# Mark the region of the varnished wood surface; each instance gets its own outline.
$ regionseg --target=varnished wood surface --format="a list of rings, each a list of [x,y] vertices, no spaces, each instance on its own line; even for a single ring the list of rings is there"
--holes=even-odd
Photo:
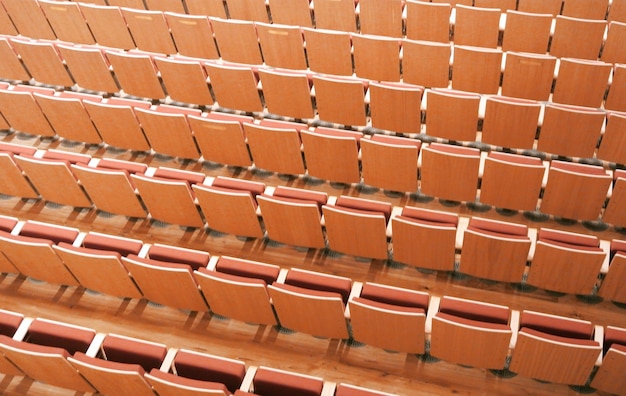
[[[414,355],[387,352],[371,346],[351,347],[337,340],[319,339],[303,333],[284,334],[269,326],[255,326],[232,320],[222,320],[209,314],[197,314],[149,304],[144,300],[124,300],[71,287],[61,287],[8,275],[0,278],[0,308],[93,328],[100,332],[110,332],[242,360],[249,365],[262,365],[319,376],[329,381],[344,382],[403,395],[442,394],[517,395],[521,393],[537,395],[576,395],[567,386],[542,383],[520,376],[507,380],[497,378],[486,370],[467,368],[444,362],[427,364]],[[164,243],[208,251],[214,255],[228,255],[276,264],[284,268],[295,267],[350,277],[355,281],[368,281],[425,291],[435,296],[447,295],[505,305],[518,310],[525,309],[591,321],[595,324],[626,327],[626,312],[607,301],[592,305],[585,304],[572,295],[558,296],[540,290],[522,293],[503,283],[486,282],[470,277],[454,277],[445,272],[425,273],[408,266],[390,266],[379,260],[366,261],[345,255],[327,255],[321,250],[304,250],[285,245],[268,244],[262,239],[243,239],[198,229],[194,230],[108,215],[91,210],[75,210],[71,207],[48,205],[44,202],[3,197],[0,201],[0,214],[76,227],[84,231],[95,231],[140,239],[148,243]],[[551,220],[540,223],[531,222],[520,214],[505,217],[492,210],[481,213],[472,212],[465,206],[445,206],[435,200],[426,203],[414,201],[408,196],[387,195],[380,191],[359,190],[355,187],[326,183],[308,184],[301,178],[294,179],[229,167],[203,167],[196,162],[160,161],[150,155],[64,145],[57,142],[41,142],[21,136],[10,135],[3,140],[23,144],[34,144],[41,148],[56,148],[107,157],[145,162],[153,166],[167,166],[202,172],[212,176],[222,175],[260,181],[270,185],[284,185],[326,192],[330,195],[352,195],[389,202],[398,206],[410,205],[456,213],[464,217],[475,215],[538,227],[547,227],[600,236],[601,240],[626,237],[612,229],[597,233],[588,230],[579,224],[565,226]],[[75,395],[75,392],[54,388],[22,378],[0,377],[0,392],[6,395]]]

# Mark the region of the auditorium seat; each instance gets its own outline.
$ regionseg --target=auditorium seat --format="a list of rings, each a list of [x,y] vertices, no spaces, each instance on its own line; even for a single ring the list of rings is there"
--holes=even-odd
[[[183,13],[165,12],[164,14],[179,55],[189,57],[205,59],[218,59],[219,55],[217,47],[213,38],[213,32],[207,15],[213,14],[195,15],[188,15]],[[188,0],[187,5],[190,14],[195,14],[192,10],[192,6]]]
[[[447,88],[450,82],[451,50],[451,45],[448,43],[441,43],[425,41],[417,41],[405,39],[402,43],[403,56],[402,60],[403,72],[403,82],[430,88]]]
[[[67,359],[73,353],[83,353],[87,351],[96,335],[94,330],[83,327],[37,318],[28,325],[28,330],[24,336],[12,339],[5,335],[0,335],[0,352],[27,376],[35,380],[51,385],[73,390],[79,392],[94,392],[93,386],[71,366]]]
[[[574,106],[570,106],[548,103],[546,105],[537,145],[538,151],[570,157],[592,158],[599,140],[605,117],[605,112],[601,110]]]
[[[131,177],[148,211],[153,219],[162,221],[171,224],[195,228],[202,227],[204,223],[194,202],[194,196],[189,181],[181,179],[170,179],[159,177],[150,177],[134,174]]]
[[[361,34],[351,34],[353,47],[354,65],[355,75],[360,78],[377,81],[396,82],[400,82],[400,61],[401,41],[396,38],[382,36]]]
[[[34,39],[56,40],[56,36],[48,23],[44,14],[36,0],[3,0],[2,3],[7,12],[20,35]]]
[[[132,9],[136,9],[141,10],[145,9],[145,5],[143,1],[139,0],[107,0],[107,3],[112,6],[129,8]]]
[[[210,161],[237,167],[247,167],[252,165],[252,161],[245,141],[245,137],[243,129],[243,123],[255,121],[252,117],[215,112],[207,113],[206,117],[186,116],[203,159],[206,161]]]
[[[0,310],[0,336],[5,336],[11,338],[15,335],[18,329],[24,320],[24,316],[22,314],[10,311]],[[21,376],[25,374],[19,369],[3,355],[0,355],[0,373],[10,376]]]
[[[545,228],[540,228],[538,234],[536,245],[527,280],[528,284],[554,292],[587,295],[592,293],[605,260],[609,259],[609,252],[604,250],[597,237]]]
[[[81,244],[84,248],[95,249],[116,252],[123,256],[126,256],[130,254],[138,254],[142,248],[143,242],[137,239],[133,239],[90,231],[83,237]]]
[[[322,378],[275,369],[263,366],[260,366],[255,373],[252,384],[255,394],[263,395],[282,396],[321,396],[324,385]]]
[[[607,20],[611,22],[611,21],[626,22],[626,2],[623,0],[613,0],[609,9]]]
[[[485,143],[490,145],[513,149],[531,149],[533,148],[539,122],[539,117],[542,110],[541,104],[536,101],[502,96],[491,96],[486,99],[485,106],[485,111],[482,126],[481,142]]]
[[[109,64],[101,48],[85,46],[79,46],[63,44],[57,44],[56,47],[62,57],[76,84],[80,89],[84,89],[108,93],[117,93],[120,89],[117,85],[109,69]]]
[[[388,252],[386,230],[388,217],[391,210],[391,204],[346,196],[340,196],[334,205],[324,205],[322,209],[324,216],[328,245],[330,249],[338,252],[360,257],[383,260],[388,259]]]
[[[237,20],[255,21],[269,23],[269,16],[266,8],[266,4],[264,0],[246,0],[240,1],[226,0],[226,6],[229,12],[230,18]]]
[[[351,279],[337,276],[292,268],[288,272],[284,283],[275,282],[268,286],[268,291],[281,326],[289,329],[319,337],[335,339],[347,339],[349,335],[344,311],[352,285]],[[260,390],[255,388],[255,393]]]
[[[269,3],[269,7],[273,23],[278,24],[306,27],[313,27],[311,18],[312,14],[312,4],[310,4],[309,0],[275,0]]]
[[[182,254],[173,262],[164,261],[151,258],[144,258],[133,254],[122,258],[124,265],[130,273],[134,281],[142,292],[144,298],[149,301],[178,309],[201,312],[208,312],[208,307],[192,274],[194,269],[191,265],[186,262]]]
[[[184,58],[168,58],[156,57],[154,61],[159,71],[160,76],[169,97],[172,101],[202,106],[209,106],[213,105],[213,100],[208,85],[208,78],[206,73],[199,60],[187,60]]]
[[[229,182],[233,184],[232,187],[220,187],[221,183],[226,178],[218,177],[211,186],[197,184],[192,186],[194,192],[209,228],[216,231],[251,238],[262,238],[263,232],[257,214],[257,203],[255,199],[258,192],[266,189],[264,184],[257,182],[235,179],[230,179]]]
[[[198,159],[200,154],[194,140],[193,135],[187,120],[188,115],[200,116],[200,110],[164,105],[159,105],[156,109],[152,110],[139,108],[135,108],[135,114],[139,121],[152,150],[160,154],[170,155],[184,159]]]
[[[626,63],[626,51],[621,44],[626,40],[626,23],[622,23],[614,21],[609,23],[608,32],[602,51],[601,60],[608,63],[618,63],[622,64]]]
[[[548,179],[541,202],[540,210],[544,213],[569,219],[594,221],[598,219],[608,193],[612,178],[611,174],[599,166],[590,165],[553,160],[548,171]],[[572,191],[576,191],[577,199],[571,199]]]
[[[607,326],[604,334],[603,349],[603,359],[601,364],[591,382],[590,386],[601,391],[613,394],[623,395],[626,388],[626,378],[621,374],[626,366],[626,329],[620,328],[613,326]]]
[[[86,100],[83,104],[104,142],[109,145],[117,148],[143,152],[150,151],[150,146],[136,116],[135,109],[140,108],[149,108],[151,103],[143,101],[115,98],[117,99],[110,98],[103,102],[99,103]],[[124,130],[124,133],[119,133],[120,130]]]
[[[477,7],[488,8],[497,8],[501,10],[501,12],[505,13],[509,10],[515,10],[516,6],[517,0],[475,0],[473,5]]]
[[[18,197],[24,199],[36,199],[39,197],[39,193],[35,190],[25,177],[25,176],[14,160],[12,154],[4,152],[0,152],[0,172],[3,176],[0,180],[0,193],[6,195]]]
[[[424,87],[400,83],[372,82],[370,85],[370,113],[372,126],[379,129],[391,131],[402,134],[408,134],[412,133],[419,134],[421,131],[421,104]]]
[[[171,1],[169,0],[145,0],[146,9],[151,10],[156,10],[166,12],[170,12],[185,13],[185,9],[182,0],[175,0]]]
[[[194,380],[171,373],[162,371],[155,368],[148,373],[144,373],[144,377],[155,391],[161,396],[200,395],[230,396],[230,393],[226,387],[220,383],[209,381]]]
[[[625,86],[626,76],[626,66],[622,65],[616,64],[613,70],[612,81],[604,106],[606,110],[626,111],[626,90]]]
[[[420,189],[422,193],[445,200],[471,202],[476,199],[480,161],[479,149],[433,143],[422,149],[421,182]]]
[[[72,87],[74,83],[67,71],[57,51],[52,42],[37,41],[21,39],[16,38],[12,40],[12,44],[15,50],[19,55],[22,61],[35,81],[43,84],[61,87]]]
[[[560,14],[563,0],[518,0],[518,11],[530,13],[541,14],[549,14],[554,17]]]
[[[594,340],[594,336],[601,336],[601,327],[595,329],[591,322],[534,312],[525,310],[521,314],[519,331],[513,352],[510,367],[511,371],[520,375],[554,383],[574,385],[585,385],[602,350],[602,345],[598,340]]]
[[[399,216],[392,217],[393,247],[393,259],[398,262],[420,268],[442,271],[454,271],[457,227],[459,219],[456,214],[441,212],[409,206],[405,206]]]
[[[565,0],[561,15],[565,16],[595,20],[602,20],[606,19],[607,13],[607,9],[609,5],[609,0]]]
[[[595,108],[600,107],[606,91],[611,72],[612,65],[605,62],[580,59],[563,58],[560,62],[559,70],[552,98],[553,102]],[[585,81],[585,84],[581,84],[580,81]]]
[[[349,76],[353,74],[352,50],[351,35],[347,32],[343,31],[327,30],[319,28],[319,21],[318,28],[303,28],[303,33],[305,38],[307,59],[309,68],[312,72],[327,74]],[[339,2],[330,0],[329,4]]]
[[[607,24],[606,20],[592,20],[558,15],[556,18],[555,28],[550,47],[550,54],[559,58],[574,58],[592,60],[596,60],[599,56]]]
[[[12,40],[8,37],[0,37],[0,72],[3,77],[3,79],[17,81],[22,81],[26,82],[30,81],[31,77],[19,58],[12,45]],[[1,89],[4,90],[8,90],[6,86]]]
[[[421,40],[431,42],[450,43],[450,20],[451,8],[450,4],[444,4],[432,3],[424,1],[408,0],[406,3],[407,16],[406,14],[406,38],[412,40]]]
[[[306,124],[262,120],[260,123],[244,123],[243,125],[248,145],[254,164],[255,168],[262,169],[283,174],[299,175],[305,173],[305,167],[302,156],[299,130],[308,128]]]
[[[16,36],[20,33],[16,29],[11,20],[7,12],[3,6],[0,10],[0,34],[5,35]]]
[[[227,17],[226,12],[223,0],[186,0],[187,10],[188,14],[194,15],[207,16],[212,16],[224,19],[228,18]]]
[[[374,0],[359,0],[358,5],[358,12],[360,28],[360,33],[399,38],[402,37],[403,27],[403,17],[404,3],[400,0],[389,0],[384,3]]]
[[[220,107],[235,110],[239,110],[247,112],[262,112],[264,108],[257,89],[258,79],[251,68],[206,62],[205,67],[209,76],[211,87],[215,96],[214,98]],[[222,53],[223,58],[225,53]]]
[[[366,125],[365,103],[365,94],[367,90],[367,82],[359,79],[351,78],[341,78],[334,76],[314,75],[313,80],[315,92],[315,97],[318,115],[320,120],[323,121],[353,126],[362,126]]]
[[[104,47],[116,48],[126,50],[136,48],[135,44],[119,7],[115,7],[112,0],[110,0],[108,6],[85,3],[80,3],[79,6],[82,13],[86,20],[90,30],[94,37],[97,44]]]
[[[82,376],[88,380],[99,393],[106,394],[122,394],[127,393],[135,395],[154,395],[152,388],[144,377],[144,373],[160,367],[166,355],[167,350],[165,345],[108,333],[102,342],[101,349],[95,358],[79,352],[68,358],[70,362]]]
[[[124,52],[113,50],[106,50],[106,55],[111,64],[116,78],[120,86],[125,94],[140,98],[155,99],[165,99],[166,97],[158,77],[156,69],[150,54],[139,52]]]
[[[539,158],[491,151],[485,158],[479,198],[480,202],[503,209],[531,211],[536,210],[546,169],[546,167]]]
[[[529,233],[528,227],[524,225],[480,218],[471,217],[467,228],[464,233],[463,244],[460,260],[460,272],[476,277],[501,282],[518,283],[522,281],[532,243]]]
[[[416,192],[418,188],[418,158],[421,144],[419,140],[383,135],[374,135],[369,139],[361,139],[361,161],[363,182],[368,185],[392,191],[403,192]],[[374,89],[372,85],[372,95]]]
[[[38,0],[39,5],[58,40],[79,44],[91,45],[96,43],[90,31],[77,3],[69,2],[63,2],[43,0]]]
[[[356,4],[353,0],[319,0],[314,2],[314,11],[316,27],[318,29],[325,29],[346,32],[356,32],[356,12],[355,8]]]
[[[456,12],[453,39],[455,45],[469,46],[495,49],[498,45],[498,40],[501,10],[493,8],[485,8],[474,6],[457,5],[455,8]]]
[[[598,295],[607,300],[608,300],[620,303],[626,303],[626,291],[622,286],[623,279],[626,274],[626,242],[622,240],[614,240],[611,241],[610,250],[610,256],[611,260],[608,270],[602,282],[598,291]]]
[[[426,134],[430,136],[440,138],[457,141],[475,141],[477,133],[479,112],[480,96],[477,94],[445,89],[434,89],[428,91],[426,95],[427,104],[426,121]],[[449,117],[450,112],[454,113],[456,117]]]
[[[619,164],[626,164],[626,137],[622,132],[626,126],[626,114],[614,112],[607,112],[606,117],[607,121],[600,145],[597,152],[597,158],[602,160]]]
[[[155,11],[124,8],[120,8],[130,32],[138,49],[142,51],[150,52],[169,55],[177,53],[176,47],[174,43],[162,11]]]
[[[505,306],[447,296],[441,298],[438,312],[433,316],[430,355],[449,362],[478,368],[493,369],[504,369],[513,332],[512,325],[511,310]]]
[[[65,160],[43,159],[19,155],[14,157],[14,159],[44,200],[63,205],[67,205],[82,208],[91,208],[92,204],[89,198],[80,187],[76,178],[72,173],[70,169],[71,162]]]
[[[502,51],[507,52],[521,52],[543,54],[547,53],[548,45],[550,40],[553,17],[549,14],[540,14],[517,11],[513,10],[506,11],[506,22],[502,44]]]
[[[117,252],[100,249],[94,249],[82,247],[76,247],[64,242],[52,246],[55,251],[76,278],[82,287],[98,292],[122,298],[141,298],[142,296],[136,285],[131,279],[130,274],[121,261],[121,255]]]
[[[264,227],[270,240],[295,246],[310,248],[323,248],[325,244],[324,236],[322,231],[320,206],[326,203],[328,196],[324,193],[279,186],[272,195],[263,194],[256,197],[262,214]]]
[[[360,387],[343,383],[339,383],[336,388],[336,392],[335,392],[334,396],[392,396],[392,394],[373,390]]]
[[[455,43],[453,56],[454,60],[452,67],[452,88],[459,90],[484,94],[498,94],[501,76],[502,51],[497,49],[473,47],[458,45]]]
[[[267,284],[276,281],[281,267],[275,265],[225,256],[218,257],[215,269],[201,268],[194,272],[194,277],[200,286],[212,312],[236,320],[263,325],[276,325],[277,321],[267,289]]]
[[[224,19],[209,17],[214,32],[215,40],[219,49],[221,57],[223,61],[240,63],[250,65],[260,65],[263,63],[255,27],[254,23],[248,21],[233,19]]]
[[[626,226],[626,214],[623,210],[623,205],[626,198],[626,172],[623,170],[615,170],[613,177],[613,185],[610,199],[602,216],[602,220],[608,224],[612,224],[617,227],[622,227]]]
[[[425,350],[425,323],[429,297],[427,293],[367,282],[363,286],[359,296],[352,298],[348,303],[350,314],[350,321],[354,340],[390,351],[413,354],[423,354]]]
[[[265,66],[297,70],[305,70],[307,66],[302,32],[299,26],[293,26],[279,25],[275,22],[271,24],[256,22],[255,26]]]
[[[333,182],[350,184],[360,182],[360,177],[359,162],[358,158],[359,150],[359,142],[363,136],[362,132],[342,130],[322,127],[318,127],[313,131],[301,131],[300,135],[303,143],[303,150],[306,162],[307,174],[310,176]]]
[[[507,51],[502,84],[501,94],[505,96],[541,101],[546,101],[549,99],[553,84],[556,65],[556,57],[550,55],[508,52]]]
[[[314,111],[312,105],[311,89],[309,77],[305,73],[281,71],[277,69],[269,70],[260,69],[259,74],[263,90],[263,95],[266,107],[269,113],[295,119],[310,119],[314,118]]]
[[[50,124],[56,132],[57,136],[70,141],[81,142],[88,144],[98,145],[102,143],[102,139],[90,119],[89,115],[82,104],[82,100],[77,98],[66,97],[62,92],[60,96],[52,95],[42,95],[35,92],[33,96]],[[87,95],[89,101],[94,102],[100,100],[100,97],[93,95]]]

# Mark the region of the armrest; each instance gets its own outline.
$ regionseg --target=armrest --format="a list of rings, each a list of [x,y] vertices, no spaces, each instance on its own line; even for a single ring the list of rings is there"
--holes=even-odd
[[[247,392],[251,390],[252,385],[258,366],[250,366],[247,370],[243,380],[240,387],[240,390],[245,391]]]
[[[106,336],[106,333],[97,333],[89,347],[85,353],[87,356],[95,358],[100,350],[101,347],[104,340]]]
[[[439,310],[440,303],[441,301],[441,297],[432,296],[430,299],[425,325],[425,334],[431,334],[432,330],[432,322],[435,315]]]
[[[515,347],[519,330],[520,318],[521,313],[517,310],[511,310],[510,325],[510,326],[512,330],[512,334],[509,346],[509,349],[513,350]]]
[[[178,351],[178,348],[169,348],[166,355],[159,370],[165,372],[169,372],[170,367],[172,367],[172,365]]]
[[[600,352],[598,357],[595,363],[596,368],[597,367],[601,366],[603,358],[603,351],[602,353],[604,346],[603,347],[604,339],[604,327],[599,325],[595,325],[594,338],[594,340],[598,342],[600,346]]]

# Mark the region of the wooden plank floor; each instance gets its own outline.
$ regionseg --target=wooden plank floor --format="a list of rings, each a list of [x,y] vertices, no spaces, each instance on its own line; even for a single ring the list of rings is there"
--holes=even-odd
[[[133,300],[123,300],[71,287],[58,287],[11,275],[0,278],[0,308],[21,312],[28,316],[37,316],[91,327],[100,332],[111,332],[161,342],[171,347],[181,347],[242,360],[250,365],[263,365],[320,376],[326,380],[349,383],[404,395],[462,394],[473,395],[528,395],[577,394],[566,386],[542,383],[518,376],[511,379],[499,379],[488,371],[463,367],[443,362],[425,363],[415,356],[388,352],[372,347],[351,347],[341,341],[320,339],[304,334],[284,334],[273,328],[220,319],[208,314],[190,313]],[[371,281],[424,291],[436,296],[448,295],[502,304],[518,310],[526,309],[589,320],[596,324],[626,327],[626,311],[606,301],[593,305],[584,303],[570,295],[558,296],[539,290],[523,294],[509,285],[440,273],[423,273],[413,268],[392,266],[377,260],[363,260],[348,256],[330,256],[319,250],[304,250],[260,240],[246,240],[199,229],[191,230],[172,225],[153,224],[148,220],[131,220],[121,216],[110,216],[94,210],[81,211],[37,201],[28,201],[3,196],[0,200],[0,214],[76,227],[83,231],[96,231],[139,239],[149,243],[157,242],[204,250],[214,255],[229,255],[277,264],[285,268],[296,267],[346,276],[356,281]],[[398,206],[411,205],[452,212],[465,216],[479,216],[526,224],[532,227],[549,227],[599,236],[604,239],[626,237],[612,229],[597,233],[578,225],[564,226],[552,220],[534,224],[520,214],[505,217],[492,210],[483,213],[471,212],[466,206],[446,207],[436,200],[426,203],[412,201],[408,196],[393,196],[380,191],[365,191],[354,186],[340,186],[328,183],[308,183],[302,178],[288,178],[271,174],[221,166],[207,166],[194,162],[185,162],[80,145],[72,146],[9,134],[4,141],[46,148],[54,148],[100,156],[145,162],[152,166],[165,166],[204,172],[211,176],[222,175],[260,181],[270,185],[284,185],[324,191],[331,195],[345,194],[386,201]],[[62,395],[75,393],[20,378],[0,378],[0,394]]]

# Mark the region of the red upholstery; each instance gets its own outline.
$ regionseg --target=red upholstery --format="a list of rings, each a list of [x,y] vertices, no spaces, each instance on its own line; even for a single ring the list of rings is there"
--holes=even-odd
[[[377,396],[384,395],[386,394],[371,390],[344,384],[338,384],[335,392],[335,396]]]
[[[20,232],[20,235],[35,238],[42,238],[51,240],[57,244],[61,242],[73,243],[79,234],[78,230],[70,228],[57,226],[49,224],[44,224],[31,221],[27,221],[24,225]]]
[[[551,168],[553,168],[571,172],[587,174],[592,175],[606,175],[604,168],[600,166],[595,166],[583,164],[573,163],[560,161],[554,160],[556,161],[551,161]]]
[[[238,390],[232,395],[235,396],[242,396],[246,395],[257,396],[261,396],[254,393],[244,391],[240,390]]]
[[[141,100],[123,98],[113,97],[109,97],[106,103],[110,105],[123,106],[128,106],[134,108],[140,108],[149,109],[153,105],[149,102]]]
[[[508,324],[510,313],[508,308],[499,306],[489,305],[477,302],[444,297],[441,299],[439,312],[448,314],[462,318],[483,322],[502,324]]]
[[[310,204],[317,205],[319,210],[320,208],[320,203],[312,200],[308,200],[295,198],[291,198],[273,195],[269,195],[263,194],[260,196],[269,198],[275,201],[297,204]]]
[[[234,282],[256,284],[261,284],[265,286],[267,284],[264,280],[260,279],[253,278],[234,275],[219,272],[210,270],[206,268],[200,268],[197,272],[210,275],[216,278]]]
[[[125,170],[130,173],[137,174],[144,174],[149,167],[145,164],[134,162],[117,160],[113,159],[106,158],[102,158],[97,165],[100,168],[104,168],[118,170]]]
[[[107,360],[123,363],[139,364],[144,370],[149,372],[152,368],[159,368],[166,354],[167,350],[165,346],[151,344],[138,340],[124,338],[113,335],[109,335],[103,340],[102,348]]]
[[[0,343],[7,346],[25,351],[46,354],[53,354],[60,355],[66,358],[70,356],[70,355],[66,350],[62,348],[33,344],[26,342],[13,340],[12,338],[4,335],[0,335]]]
[[[265,127],[283,129],[296,129],[297,131],[309,129],[307,124],[283,121],[279,121],[268,119],[262,119],[259,125]]]
[[[202,112],[198,109],[187,108],[179,106],[163,105],[159,105],[156,109],[157,112],[161,113],[178,114],[187,115],[200,116]]]
[[[192,272],[193,270],[191,266],[187,264],[181,263],[176,263],[168,262],[147,258],[140,257],[136,255],[132,254],[127,256],[128,259],[141,263],[153,266],[166,268],[177,269],[183,269]]]
[[[37,148],[28,146],[24,146],[10,143],[0,142],[0,151],[5,152],[16,154],[24,154],[29,156],[33,156],[37,150]]]
[[[320,206],[326,203],[328,199],[328,195],[326,193],[308,190],[279,186],[275,188],[273,195],[275,197],[281,197],[297,199],[318,202],[316,203]]]
[[[222,121],[227,121],[238,122],[242,124],[245,122],[251,123],[255,121],[253,117],[225,113],[215,112],[211,112],[206,115],[206,119],[210,119]]]
[[[335,292],[315,290],[307,288],[290,285],[286,284],[275,283],[271,285],[279,289],[292,292],[316,297],[337,298],[341,298],[340,294]]]
[[[341,277],[318,273],[313,273],[302,271],[295,269],[291,269],[287,274],[285,281],[285,284],[313,290],[336,293],[340,294],[345,305],[347,303],[352,287],[352,281],[348,278]]]
[[[615,239],[611,241],[611,245],[610,249],[612,253],[621,252],[626,252],[626,241],[622,240],[615,240]]]
[[[168,168],[159,167],[154,174],[155,177],[174,180],[180,180],[189,182],[191,184],[202,184],[206,176],[202,173],[186,171]]]
[[[445,313],[439,312],[435,316],[439,318],[458,323],[464,325],[495,330],[512,330],[508,325],[499,323],[491,323],[483,321],[473,320]]]
[[[54,323],[37,319],[29,326],[25,341],[34,344],[62,348],[73,354],[78,351],[86,352],[95,336],[95,330],[77,328],[58,323]]]
[[[239,190],[249,191],[255,196],[263,193],[265,189],[265,184],[246,180],[243,180],[219,176],[214,179],[212,186],[217,187]]]
[[[599,247],[599,241],[596,236],[586,235],[559,231],[546,228],[540,228],[538,234],[538,240],[544,240],[554,242],[559,242],[571,245],[576,246]]]
[[[626,348],[626,329],[623,329],[610,326],[607,326],[605,331],[604,338],[604,344],[603,344],[605,352],[609,349],[612,345],[615,346],[619,345]]]
[[[19,235],[13,235],[8,232],[0,230],[0,236],[7,239],[27,243],[40,243],[51,245],[55,244],[52,240],[38,237],[30,237]]]
[[[22,322],[23,318],[24,317],[20,314],[2,311],[0,311],[0,335],[5,335],[11,337],[13,336]]]
[[[226,394],[230,393],[227,387],[223,384],[216,382],[207,381],[191,379],[176,375],[171,373],[167,373],[153,368],[149,374],[164,381],[174,383],[182,386],[189,387],[206,390],[215,390],[224,392]]]
[[[518,155],[506,153],[491,151],[488,155],[488,157],[494,159],[509,162],[525,165],[542,165],[542,160],[537,157],[533,157],[522,155]]]
[[[435,143],[430,143],[429,148],[433,150],[447,153],[456,155],[475,156],[479,155],[479,150],[477,149],[467,147],[457,146],[445,144]]]
[[[91,156],[83,154],[49,150],[44,152],[43,157],[45,159],[63,160],[73,164],[81,164],[86,165],[91,161]]]
[[[202,251],[188,249],[184,249],[173,246],[155,244],[150,247],[148,254],[149,258],[161,261],[175,263],[182,263],[190,265],[195,270],[201,267],[207,267],[210,257],[209,253]]]
[[[202,355],[191,353],[181,350],[177,354],[174,360],[174,366],[178,376],[184,377],[196,380],[216,382],[222,384],[231,392],[233,392],[240,387],[246,372],[245,365],[241,362],[236,362],[206,355]]]
[[[6,231],[7,232],[11,232],[15,226],[18,222],[18,220],[14,218],[5,216],[0,216],[0,230]]]
[[[144,244],[141,241],[102,234],[89,232],[85,237],[82,243],[84,247],[92,249],[114,251],[119,253],[124,256],[131,254],[138,254]]]
[[[216,267],[216,271],[227,274],[248,278],[262,279],[266,284],[270,284],[276,281],[280,271],[280,267],[273,265],[261,263],[225,256],[221,256],[218,261]]]
[[[93,255],[110,256],[116,256],[118,259],[121,258],[121,254],[118,252],[99,249],[94,249],[82,247],[77,247],[67,243],[61,242],[58,246],[67,250],[80,253]]]
[[[405,206],[402,211],[402,216],[406,216],[412,218],[434,223],[436,224],[458,226],[458,215],[437,211],[408,206]]]
[[[357,142],[357,146],[359,144],[360,140],[363,136],[362,132],[355,131],[341,130],[332,128],[322,127],[316,127],[315,132],[322,135],[338,137],[342,137],[355,138]]]
[[[421,308],[402,306],[397,305],[393,304],[384,303],[360,297],[355,297],[352,301],[361,303],[376,308],[400,312],[420,314],[425,314],[425,309]]]
[[[275,371],[264,367],[259,367],[253,380],[254,392],[264,396],[319,396],[322,390],[323,382],[321,378],[306,377],[301,375],[284,372]]]
[[[530,311],[523,311],[520,320],[520,328],[530,328],[538,331],[563,337],[583,339],[591,339],[593,334],[594,328],[590,322],[552,316]]]
[[[388,144],[404,146],[415,147],[419,150],[421,147],[421,141],[413,139],[404,138],[377,134],[371,137],[371,140],[377,142]]]
[[[528,231],[527,226],[519,224],[512,223],[508,223],[486,219],[474,217],[472,217],[469,222],[468,228],[470,229],[491,232],[501,234],[505,234],[508,236],[520,236],[527,237]]]
[[[599,346],[599,343],[597,341],[588,339],[581,339],[565,337],[543,332],[530,328],[522,327],[519,334],[524,333],[538,337],[544,338],[555,342],[566,343],[585,346]]]
[[[397,289],[371,283],[365,283],[360,294],[362,298],[396,306],[419,308],[427,310],[429,301],[429,297],[427,294],[419,293],[408,290]]]
[[[129,363],[124,363],[113,361],[111,361],[93,357],[90,357],[81,352],[77,352],[72,356],[77,360],[84,363],[99,367],[105,369],[135,372],[143,376],[145,372],[141,365]]]
[[[388,221],[391,214],[392,209],[392,205],[389,203],[345,196],[342,195],[338,197],[335,205],[341,207],[367,211],[380,212],[384,214],[387,221]]]

